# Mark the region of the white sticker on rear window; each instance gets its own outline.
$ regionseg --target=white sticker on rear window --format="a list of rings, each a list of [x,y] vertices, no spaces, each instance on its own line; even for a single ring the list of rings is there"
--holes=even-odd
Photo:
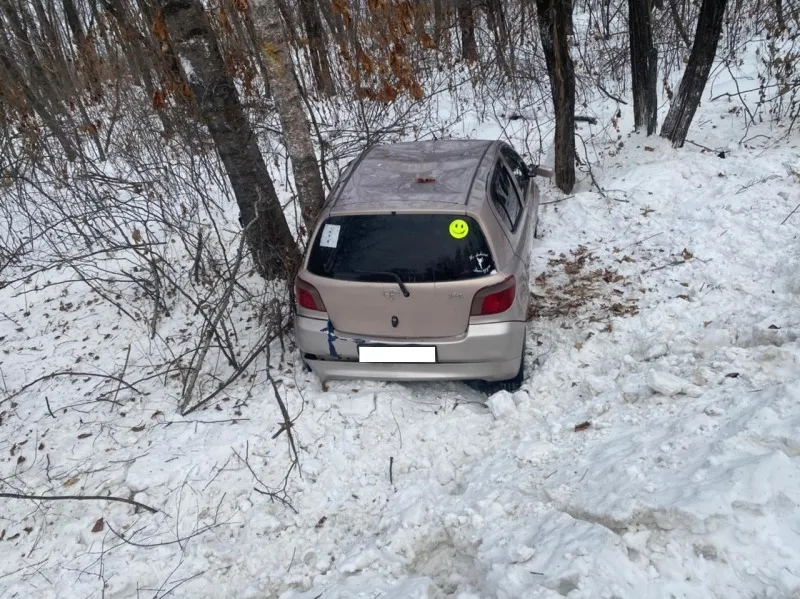
[[[320,240],[320,247],[329,248],[336,248],[338,244],[338,240],[340,232],[341,226],[334,224],[326,224],[323,228]]]
[[[470,262],[472,266],[472,272],[476,274],[485,274],[492,270],[493,266],[491,263],[489,254],[482,252],[477,252],[479,253],[469,255]]]

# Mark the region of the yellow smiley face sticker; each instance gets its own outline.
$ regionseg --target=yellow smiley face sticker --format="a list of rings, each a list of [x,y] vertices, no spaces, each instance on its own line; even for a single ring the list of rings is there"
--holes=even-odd
[[[469,229],[468,223],[462,219],[455,219],[450,223],[449,228],[449,232],[452,237],[456,239],[462,239],[468,235]]]

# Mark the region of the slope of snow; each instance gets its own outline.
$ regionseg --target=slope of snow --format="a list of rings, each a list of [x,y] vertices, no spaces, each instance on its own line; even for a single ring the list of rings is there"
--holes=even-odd
[[[277,435],[282,418],[260,363],[253,382],[239,384],[207,410],[180,418],[173,381],[143,380],[132,390],[84,375],[43,380],[10,400],[6,397],[43,375],[66,368],[120,375],[131,346],[130,381],[147,376],[147,334],[75,284],[35,291],[36,280],[0,289],[0,371],[4,394],[0,404],[0,492],[40,495],[111,495],[135,500],[159,510],[153,514],[120,502],[3,500],[0,517],[0,597],[280,597],[284,599],[485,597],[518,598],[794,597],[800,594],[800,281],[800,213],[780,224],[800,201],[797,138],[766,144],[765,138],[740,145],[741,120],[729,113],[730,102],[704,105],[690,136],[695,144],[727,152],[724,159],[693,144],[675,151],[661,140],[633,135],[598,145],[594,174],[606,192],[590,191],[588,176],[568,199],[545,186],[541,233],[534,255],[534,314],[529,330],[529,377],[521,391],[485,398],[462,384],[320,383],[275,343],[272,364],[292,416],[302,469],[289,474],[285,496],[280,489],[289,464],[286,434]],[[499,136],[497,128],[466,122],[464,130],[479,136]],[[164,325],[178,331],[189,315],[176,315]],[[613,115],[615,106],[598,106],[598,115]]]

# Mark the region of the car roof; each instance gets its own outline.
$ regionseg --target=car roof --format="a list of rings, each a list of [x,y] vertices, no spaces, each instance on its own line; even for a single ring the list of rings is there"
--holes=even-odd
[[[480,203],[485,197],[485,177],[494,155],[490,149],[500,142],[488,140],[430,140],[371,146],[355,161],[340,189],[334,194],[328,207],[332,214],[381,210],[409,210],[464,209],[468,206]],[[477,178],[484,183],[484,188],[474,184]]]

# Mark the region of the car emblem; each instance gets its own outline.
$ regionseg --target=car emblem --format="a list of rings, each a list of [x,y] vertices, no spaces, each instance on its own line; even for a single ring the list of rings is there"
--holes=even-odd
[[[387,290],[383,292],[384,297],[388,299],[393,300],[398,296],[398,292],[394,290]]]

